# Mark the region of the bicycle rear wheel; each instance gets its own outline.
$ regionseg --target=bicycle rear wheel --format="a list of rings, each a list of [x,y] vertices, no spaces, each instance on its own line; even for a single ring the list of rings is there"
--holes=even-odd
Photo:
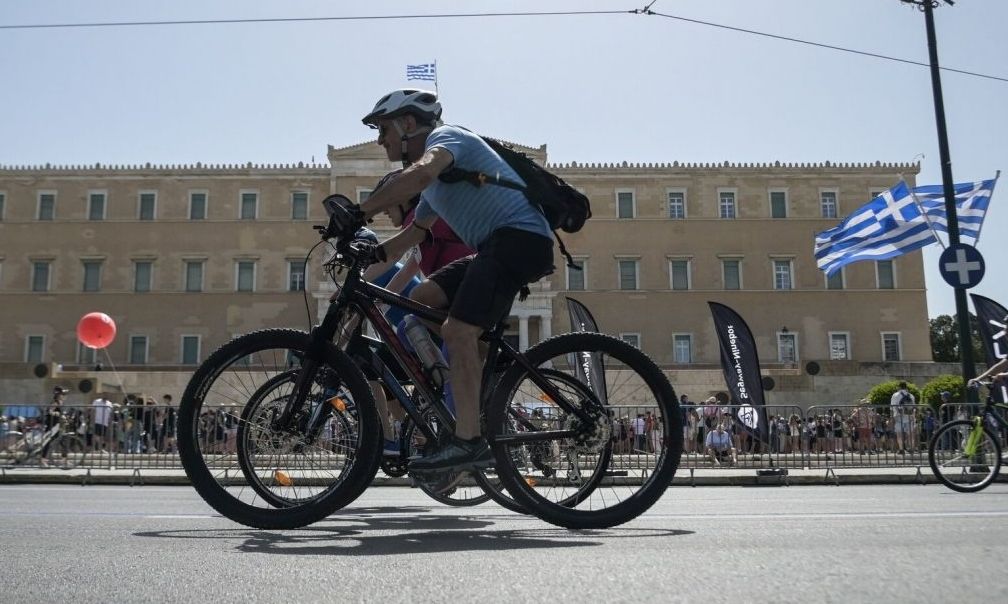
[[[976,426],[973,420],[958,420],[942,425],[929,442],[928,455],[929,463],[937,479],[948,488],[960,492],[977,492],[989,486],[998,476],[1001,464],[1001,449],[997,436],[986,426]]]
[[[252,527],[277,529],[303,527],[354,501],[372,480],[380,459],[380,427],[371,394],[363,375],[350,359],[333,346],[327,346],[325,361],[313,380],[304,406],[294,418],[291,427],[277,428],[272,423],[289,399],[311,342],[308,334],[293,330],[267,330],[244,335],[221,347],[200,366],[187,387],[179,407],[177,440],[182,464],[198,493],[217,511],[235,521]],[[335,397],[347,422],[338,439],[332,439],[333,429],[324,424],[331,417],[324,413]],[[238,436],[234,442],[227,439],[228,427],[237,425]]]
[[[569,528],[606,528],[627,522],[647,510],[663,493],[675,474],[682,448],[681,419],[674,390],[660,369],[638,349],[612,337],[593,332],[559,335],[528,350],[525,357],[551,385],[585,417],[561,409],[545,392],[542,384],[518,364],[508,371],[497,385],[487,414],[487,427],[495,457],[495,467],[508,492],[523,508],[549,522]],[[640,417],[643,424],[647,415],[652,416],[652,429],[660,431],[660,438],[640,438],[640,450],[615,450],[613,438],[615,422]],[[536,418],[538,430],[524,430],[512,419],[513,413]],[[650,449],[656,439],[659,444],[656,451]]]

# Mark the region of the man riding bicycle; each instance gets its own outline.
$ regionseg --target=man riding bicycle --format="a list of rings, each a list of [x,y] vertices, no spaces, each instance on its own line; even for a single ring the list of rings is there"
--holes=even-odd
[[[376,248],[377,258],[396,258],[429,237],[431,227],[439,217],[477,254],[458,260],[434,272],[427,281],[414,289],[411,298],[434,308],[448,308],[448,318],[440,329],[451,359],[449,374],[456,406],[456,428],[454,437],[444,446],[411,463],[411,468],[420,471],[462,470],[490,466],[494,458],[481,434],[479,400],[482,365],[478,342],[480,335],[504,318],[521,288],[553,271],[553,235],[543,214],[519,191],[503,187],[440,182],[438,176],[454,166],[500,176],[521,184],[521,178],[478,136],[462,128],[441,124],[441,105],[433,92],[406,88],[384,95],[362,121],[378,131],[377,143],[385,148],[389,161],[402,161],[404,168],[400,176],[370,196],[360,207],[366,219],[407,203],[417,194],[421,196],[412,225]]]

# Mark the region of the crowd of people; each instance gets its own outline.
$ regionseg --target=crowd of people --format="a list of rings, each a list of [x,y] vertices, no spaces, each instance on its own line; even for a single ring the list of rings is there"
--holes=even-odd
[[[88,450],[100,453],[137,453],[176,452],[176,432],[177,412],[171,395],[165,393],[160,404],[153,397],[128,394],[118,405],[102,395],[94,399],[90,405],[69,405],[65,403],[66,390],[57,386],[48,405],[40,408],[41,414],[32,417],[16,416],[0,416],[0,440],[13,433],[28,434],[37,430],[48,431],[58,426],[62,431],[77,434],[84,442]],[[46,465],[48,451],[42,450],[41,465]]]

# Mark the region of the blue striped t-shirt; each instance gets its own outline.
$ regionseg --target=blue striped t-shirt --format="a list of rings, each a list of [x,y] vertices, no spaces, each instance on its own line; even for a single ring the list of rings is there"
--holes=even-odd
[[[494,185],[485,185],[478,188],[466,182],[449,184],[436,180],[423,190],[416,214],[419,220],[435,214],[441,217],[469,247],[476,249],[497,229],[508,227],[528,231],[551,239],[552,233],[542,213],[530,203],[521,191]],[[520,177],[478,135],[458,127],[445,125],[434,129],[427,138],[425,151],[438,146],[452,154],[455,167],[470,171],[477,171],[492,175],[500,174],[502,178],[524,184]]]

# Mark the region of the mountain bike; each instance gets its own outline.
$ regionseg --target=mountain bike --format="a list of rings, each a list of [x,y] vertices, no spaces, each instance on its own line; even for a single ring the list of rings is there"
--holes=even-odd
[[[443,402],[441,390],[403,344],[375,302],[402,308],[435,325],[445,321],[446,311],[430,308],[365,281],[361,273],[373,260],[374,244],[355,236],[361,224],[346,208],[353,204],[338,194],[324,200],[330,224],[315,227],[336,250],[331,260],[344,268],[338,290],[321,323],[308,333],[291,329],[269,329],[240,336],[217,350],[196,370],[180,402],[177,439],[183,465],[197,492],[220,513],[242,524],[262,528],[295,528],[320,520],[353,501],[370,484],[381,462],[381,430],[370,389],[360,368],[337,343],[349,322],[362,317],[373,327],[393,363],[409,378],[411,392],[397,392],[396,380],[386,380],[428,448],[453,430],[454,418]],[[663,494],[678,466],[682,445],[681,419],[674,390],[661,370],[640,350],[620,340],[598,333],[561,334],[522,352],[508,344],[502,323],[481,336],[487,347],[480,400],[484,432],[493,450],[495,474],[511,498],[523,509],[551,523],[570,528],[603,528],[627,522],[645,511]],[[658,451],[644,455],[617,455],[613,453],[615,411],[653,412],[667,436]],[[236,453],[226,453],[207,443],[212,430],[200,427],[200,417],[233,405],[241,408]],[[548,406],[550,420],[537,425],[519,420],[532,405]],[[428,480],[438,482],[452,477],[428,473]]]
[[[46,451],[53,467],[64,470],[71,470],[84,463],[88,453],[84,442],[79,436],[66,430],[66,422],[61,420],[48,429],[37,429],[24,432],[15,431],[7,432],[4,436],[4,446],[0,454],[0,459],[5,459],[16,465],[23,464],[37,457],[42,465],[42,452]]]
[[[1008,410],[1008,405],[994,402],[992,381],[982,381],[988,392],[981,414],[968,419],[956,420],[941,425],[930,441],[928,447],[929,463],[937,479],[950,489],[961,492],[978,492],[997,480],[1002,462],[1001,436],[993,427],[998,426],[1001,435],[1008,431],[1008,424],[996,410]]]

